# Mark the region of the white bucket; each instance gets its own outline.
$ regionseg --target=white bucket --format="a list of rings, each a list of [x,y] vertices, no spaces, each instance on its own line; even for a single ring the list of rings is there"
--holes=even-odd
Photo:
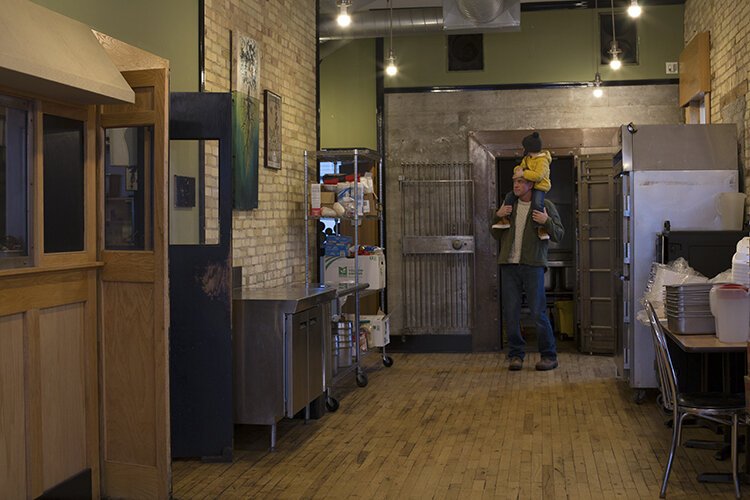
[[[734,230],[738,231],[742,229],[746,194],[737,192],[725,192],[716,194],[715,205],[720,221],[720,226],[722,230]]]
[[[728,284],[713,286],[710,292],[710,309],[715,318],[716,330],[716,335],[721,342],[747,342],[750,335],[750,292],[746,286]]]

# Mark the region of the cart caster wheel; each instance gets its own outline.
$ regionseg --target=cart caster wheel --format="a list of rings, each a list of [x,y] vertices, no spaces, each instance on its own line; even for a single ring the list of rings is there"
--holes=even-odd
[[[367,386],[368,382],[368,380],[366,374],[362,373],[358,373],[356,377],[356,382],[359,387],[363,387]]]
[[[338,400],[332,397],[327,397],[325,403],[326,409],[330,412],[336,412],[339,408],[339,404]]]
[[[383,357],[383,365],[386,367],[391,367],[393,364],[393,359],[389,356],[387,355]]]
[[[644,389],[638,389],[634,391],[632,398],[633,402],[640,405],[641,404],[645,401],[646,397],[646,390]]]

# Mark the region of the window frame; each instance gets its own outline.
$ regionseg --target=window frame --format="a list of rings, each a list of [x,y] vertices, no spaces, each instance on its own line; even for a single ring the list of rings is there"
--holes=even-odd
[[[0,89],[0,106],[26,111],[26,156],[25,160],[26,178],[26,198],[25,202],[26,210],[26,255],[15,257],[0,257],[0,271],[29,268],[35,266],[35,235],[33,222],[34,206],[34,171],[32,167],[34,152],[33,146],[35,110],[34,101],[6,93]]]

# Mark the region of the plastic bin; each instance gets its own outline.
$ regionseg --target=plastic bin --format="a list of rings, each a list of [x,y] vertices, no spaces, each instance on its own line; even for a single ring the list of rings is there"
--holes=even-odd
[[[353,337],[353,325],[351,321],[340,321],[336,323],[336,332],[334,338],[334,355],[336,359],[334,365],[337,368],[343,368],[351,366],[353,363],[353,350],[354,346]]]
[[[554,304],[555,308],[555,312],[554,316],[555,320],[555,329],[560,335],[574,336],[574,301],[567,300],[565,301],[556,301]]]
[[[710,306],[715,318],[716,335],[721,342],[747,342],[750,334],[750,292],[746,286],[733,284],[715,285],[710,291]]]

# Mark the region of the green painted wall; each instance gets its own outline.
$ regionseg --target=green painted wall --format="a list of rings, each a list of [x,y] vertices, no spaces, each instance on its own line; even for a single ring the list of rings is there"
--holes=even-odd
[[[639,51],[639,65],[626,65],[617,72],[611,71],[608,66],[598,66],[598,28],[595,9],[559,10],[522,13],[520,32],[485,34],[484,39],[484,71],[447,72],[447,38],[442,34],[394,38],[394,50],[399,66],[399,74],[386,80],[385,87],[420,87],[536,83],[576,82],[592,80],[598,67],[603,80],[659,79],[676,78],[665,74],[665,62],[676,61],[683,47],[683,5],[653,6],[645,8],[638,21]]]
[[[376,76],[375,43],[373,39],[352,41],[324,59],[320,64],[320,138],[321,148],[351,148],[360,147],[377,150],[376,103]]]
[[[38,4],[86,24],[97,30],[120,40],[170,60],[170,86],[172,91],[197,91],[199,87],[198,58],[198,30],[199,6],[196,0],[32,0]]]

